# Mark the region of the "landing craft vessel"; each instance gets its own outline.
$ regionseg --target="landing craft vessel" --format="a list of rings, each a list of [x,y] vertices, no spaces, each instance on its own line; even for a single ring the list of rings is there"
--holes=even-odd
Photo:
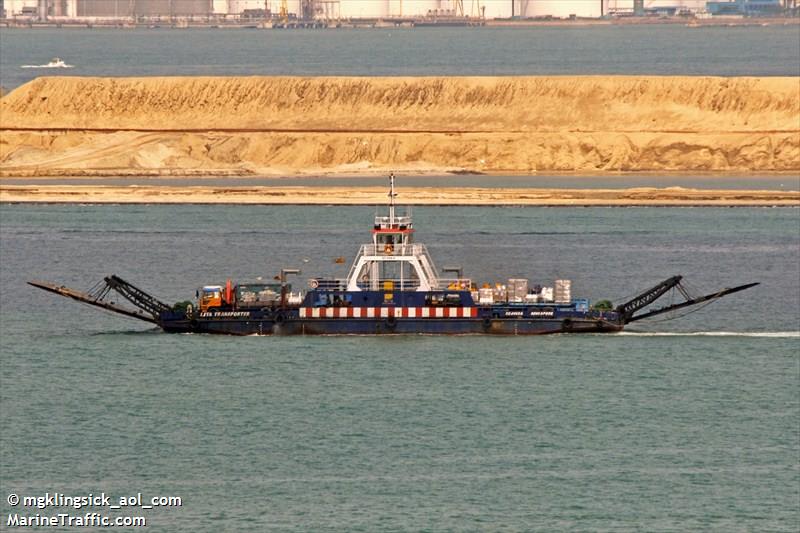
[[[556,280],[552,286],[533,285],[526,279],[509,279],[508,283],[478,286],[458,268],[443,269],[456,277],[441,278],[425,245],[414,242],[414,229],[410,210],[401,215],[395,213],[394,176],[390,176],[388,216],[375,215],[371,243],[362,244],[345,279],[312,278],[306,291],[294,291],[286,277],[301,272],[296,269],[282,269],[277,283],[245,283],[203,286],[196,294],[196,300],[169,305],[115,275],[108,276],[87,293],[49,282],[30,281],[33,286],[98,307],[154,324],[171,333],[206,333],[239,335],[354,334],[494,334],[509,335],[596,332],[618,332],[631,322],[711,301],[759,284],[752,283],[693,297],[681,282],[682,276],[671,277],[614,308],[608,300],[592,305],[588,299],[571,297],[571,280]],[[670,291],[678,292],[683,300],[660,308],[650,306]],[[123,305],[112,300],[113,294],[133,305]]]

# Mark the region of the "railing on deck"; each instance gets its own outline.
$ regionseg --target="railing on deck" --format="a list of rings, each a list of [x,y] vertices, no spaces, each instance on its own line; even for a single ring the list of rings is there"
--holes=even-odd
[[[406,245],[399,244],[391,245],[379,245],[365,244],[360,247],[359,255],[376,256],[412,256],[429,255],[424,244],[414,244]]]
[[[346,290],[347,284],[347,280],[342,278],[338,278],[336,279],[318,279],[312,280],[311,285],[310,285],[312,289],[315,288],[319,290],[340,291]]]
[[[419,289],[420,284],[419,280],[413,279],[405,279],[401,280],[396,278],[379,278],[378,280],[372,281],[359,281],[357,284],[360,289],[365,290],[392,291],[396,290],[407,291]]]
[[[381,278],[375,281],[359,281],[357,284],[360,289],[365,290],[376,290],[380,291],[395,290],[406,291],[419,289],[420,283],[418,279]],[[347,279],[338,278],[338,279],[314,279],[311,287],[319,290],[334,291],[345,291],[347,287]],[[455,278],[451,279],[438,279],[439,283],[438,290],[471,290],[472,286],[471,279],[467,278]],[[387,283],[392,283],[388,287]]]
[[[451,278],[453,279],[439,278],[439,290],[471,290],[472,286],[471,278]]]
[[[394,220],[394,224],[399,227],[410,228],[412,225],[412,217],[409,213],[405,215],[395,215]],[[375,216],[375,223],[374,223],[376,227],[383,226],[389,227],[391,220],[389,216]]]

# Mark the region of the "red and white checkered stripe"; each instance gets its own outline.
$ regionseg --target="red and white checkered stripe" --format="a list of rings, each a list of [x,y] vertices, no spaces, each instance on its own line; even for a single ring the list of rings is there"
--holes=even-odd
[[[300,318],[387,318],[391,316],[398,318],[476,318],[478,309],[474,307],[322,307],[316,308],[300,307]]]

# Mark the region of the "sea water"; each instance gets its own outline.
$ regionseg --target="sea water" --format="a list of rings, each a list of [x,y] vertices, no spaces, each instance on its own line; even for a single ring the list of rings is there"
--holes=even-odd
[[[443,28],[294,30],[290,31],[194,29],[0,29],[0,84],[10,90],[41,75],[98,76],[296,75],[399,76],[478,75],[708,75],[727,76],[800,76],[800,32],[796,25],[783,26],[774,24],[733,27],[689,27],[677,24],[649,25],[501,28]],[[46,63],[56,55],[75,67],[70,69],[22,69],[21,65]]]
[[[71,514],[144,515],[152,531],[644,530],[795,531],[800,527],[800,210],[784,208],[416,208],[418,239],[427,243],[439,266],[461,265],[478,283],[523,277],[546,284],[557,278],[572,278],[574,295],[620,302],[670,275],[683,274],[696,293],[758,280],[761,284],[676,320],[635,323],[622,334],[532,337],[434,336],[244,338],[164,334],[146,325],[34,289],[24,282],[38,277],[84,290],[113,272],[170,303],[191,298],[201,284],[272,278],[283,266],[303,269],[293,283],[302,287],[313,275],[342,276],[359,243],[367,241],[373,209],[364,207],[2,205],[0,209],[0,529],[10,513],[53,515],[70,509],[10,506],[8,495],[86,494],[178,496],[181,507],[131,511],[85,508]],[[289,31],[0,29],[0,84],[10,90],[43,73],[18,67],[61,57],[76,68],[52,74],[111,76],[158,75],[533,75],[580,74],[799,75],[800,37],[796,26],[690,28],[674,25],[620,27]],[[703,176],[690,179],[691,186],[760,188],[797,189],[797,179],[743,177],[707,183]],[[502,178],[512,186],[560,186],[540,179]],[[645,177],[647,184],[688,186],[676,178]],[[618,181],[604,177],[597,182],[616,189]],[[457,177],[472,187],[481,178]],[[584,187],[576,176],[568,186]]]
[[[298,206],[4,205],[0,211],[0,353],[2,518],[25,509],[7,505],[7,494],[84,493],[182,497],[182,506],[113,514],[145,515],[153,531],[642,530],[797,531],[800,490],[800,209],[784,208],[414,208],[418,241],[427,243],[438,266],[461,265],[478,283],[521,277],[548,284],[557,277],[572,279],[574,295],[619,301],[673,274],[683,274],[697,293],[754,281],[762,284],[671,322],[634,323],[622,334],[529,337],[441,336],[226,337],[164,334],[144,323],[102,312],[28,286],[27,279],[46,279],[84,290],[112,272],[168,302],[190,299],[201,284],[271,278],[283,267],[297,267],[296,288],[317,275],[342,276],[358,244],[369,240],[372,207]]]

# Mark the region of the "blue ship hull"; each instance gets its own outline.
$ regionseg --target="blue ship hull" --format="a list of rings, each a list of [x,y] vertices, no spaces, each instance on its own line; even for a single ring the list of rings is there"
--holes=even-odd
[[[487,307],[475,309],[475,316],[461,317],[439,317],[413,318],[397,316],[362,318],[343,317],[327,318],[301,318],[299,309],[253,311],[241,316],[225,316],[225,312],[204,314],[207,316],[189,317],[183,314],[168,314],[161,317],[159,324],[165,331],[170,332],[247,335],[370,335],[393,334],[440,334],[533,335],[563,333],[592,333],[621,331],[624,325],[616,312],[557,310],[549,318],[532,318],[529,314],[540,312],[538,307],[522,307],[518,312],[524,316],[502,317],[504,309]]]

